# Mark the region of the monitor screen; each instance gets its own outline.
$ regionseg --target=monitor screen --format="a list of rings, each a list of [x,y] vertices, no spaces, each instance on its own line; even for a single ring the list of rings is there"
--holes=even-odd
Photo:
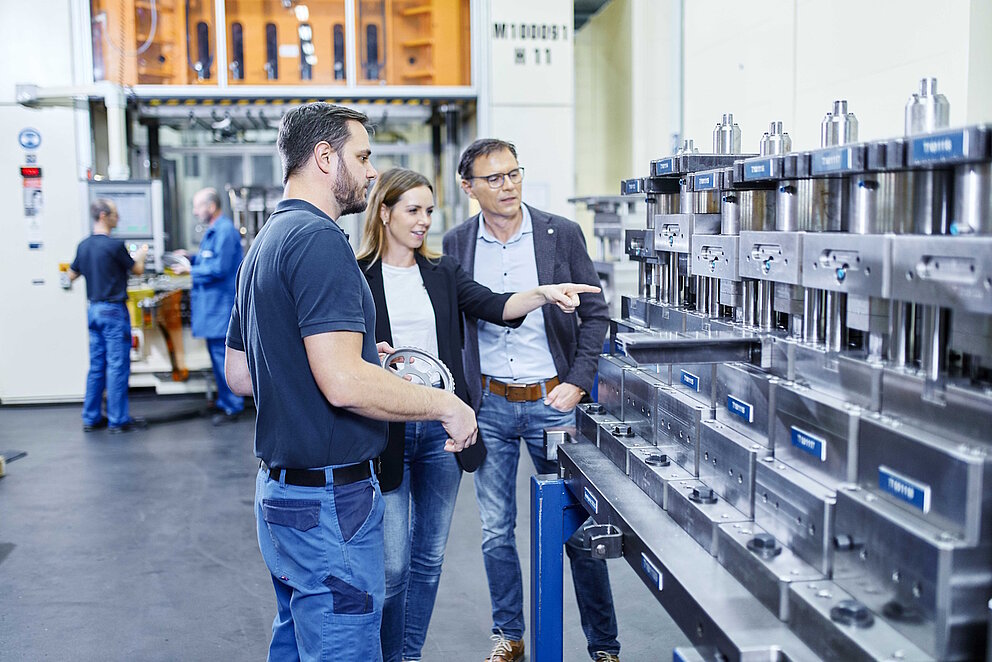
[[[89,202],[102,198],[110,200],[116,205],[118,213],[118,224],[112,235],[121,238],[149,238],[153,235],[151,199],[151,187],[149,182],[89,182]]]

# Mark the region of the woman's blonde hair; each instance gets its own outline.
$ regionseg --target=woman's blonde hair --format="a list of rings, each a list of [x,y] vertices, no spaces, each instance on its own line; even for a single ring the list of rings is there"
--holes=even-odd
[[[385,227],[380,214],[383,205],[391,209],[404,193],[412,189],[424,186],[434,193],[433,187],[428,179],[419,173],[405,168],[393,168],[380,174],[370,192],[361,246],[356,257],[360,260],[368,260],[371,264],[381,257],[385,244]],[[426,239],[417,251],[428,260],[437,260],[441,255],[428,249]]]

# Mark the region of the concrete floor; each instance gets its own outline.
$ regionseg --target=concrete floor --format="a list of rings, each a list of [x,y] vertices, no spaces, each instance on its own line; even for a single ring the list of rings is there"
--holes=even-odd
[[[233,425],[214,429],[204,417],[175,422],[120,436],[82,432],[78,406],[0,407],[0,450],[27,450],[28,456],[7,465],[7,476],[0,480],[0,660],[259,660],[265,657],[275,605],[271,584],[257,547],[252,502],[257,461],[252,454],[253,421],[248,417]],[[488,592],[480,549],[481,535],[471,476],[464,476],[434,614],[424,651],[424,661],[482,660],[489,649],[490,615]],[[611,567],[624,661],[671,660],[671,649],[687,641],[624,561],[612,561]],[[522,461],[518,481],[519,518],[517,532],[527,594],[529,590],[529,461]],[[564,661],[588,660],[570,580],[566,580]],[[189,400],[134,398],[133,413],[154,415],[196,406]]]

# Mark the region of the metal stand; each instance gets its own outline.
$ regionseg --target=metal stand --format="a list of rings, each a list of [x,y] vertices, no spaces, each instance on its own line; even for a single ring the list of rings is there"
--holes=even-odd
[[[563,656],[563,566],[564,544],[588,517],[585,510],[566,488],[565,482],[553,474],[532,476],[531,487],[531,626],[530,658],[532,662],[544,662],[561,661]]]

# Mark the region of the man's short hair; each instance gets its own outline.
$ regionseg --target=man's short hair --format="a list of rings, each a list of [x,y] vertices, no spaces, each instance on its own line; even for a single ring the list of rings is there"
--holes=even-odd
[[[340,152],[350,137],[349,121],[358,121],[371,136],[373,128],[367,115],[349,108],[324,102],[315,102],[302,105],[286,113],[281,120],[277,141],[277,145],[283,166],[283,183],[304,166],[311,157],[315,146],[321,142],[327,142],[335,152]]]
[[[517,152],[513,144],[503,140],[486,138],[474,141],[462,154],[457,171],[460,176],[466,180],[474,176],[473,168],[475,160],[479,157],[488,155],[505,150],[509,151],[517,160]]]
[[[199,191],[196,195],[204,197],[206,202],[211,203],[220,211],[222,208],[222,200],[218,192],[215,188],[209,187]]]
[[[93,201],[90,206],[90,212],[92,221],[95,222],[99,220],[101,214],[105,214],[109,216],[115,209],[114,203],[110,200],[105,198],[98,198]]]

